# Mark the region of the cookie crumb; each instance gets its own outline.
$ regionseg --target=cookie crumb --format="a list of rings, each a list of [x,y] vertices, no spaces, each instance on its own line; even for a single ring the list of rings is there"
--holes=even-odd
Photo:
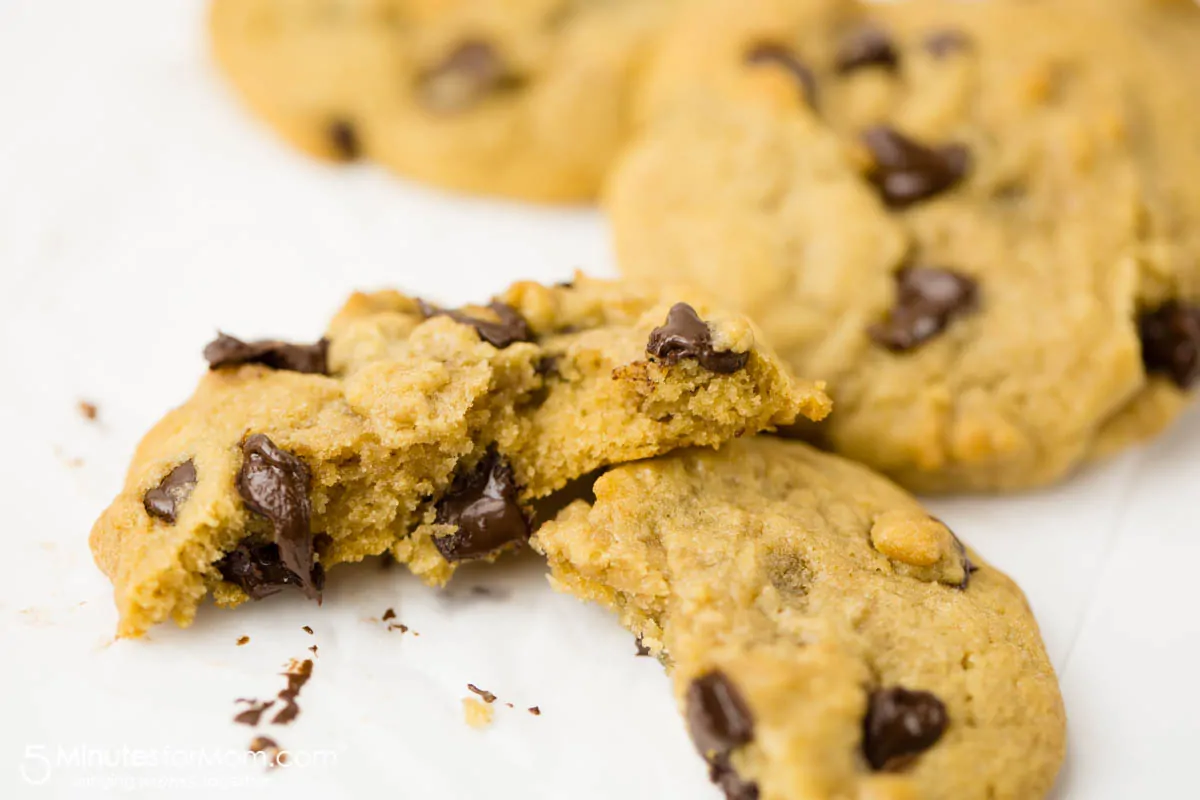
[[[99,410],[97,405],[88,401],[80,400],[77,407],[80,414],[88,421],[97,421]]]
[[[635,643],[636,647],[636,651],[635,655],[639,657],[648,656],[652,655],[650,649],[646,647],[640,634],[636,639]]]
[[[528,708],[528,712],[532,715],[536,716],[540,716],[541,714],[540,708],[537,705],[532,707]]]
[[[506,701],[505,706],[510,709],[514,708],[514,705],[511,703],[507,703]]]
[[[302,628],[303,631],[310,635],[313,635],[314,631],[313,630],[310,626],[305,625]]]
[[[281,750],[277,742],[269,737],[263,736],[257,736],[250,743],[248,747],[249,752],[256,754],[260,753],[266,755],[266,765],[267,769],[272,769],[280,764],[279,758]]]
[[[250,642],[250,636],[244,635],[237,639],[236,644],[238,646],[244,646]]]
[[[491,704],[495,702],[498,697],[489,691],[481,689],[473,684],[469,683],[467,685],[468,690],[477,695],[487,704]]]
[[[472,697],[466,697],[461,700],[465,722],[472,728],[481,729],[490,725],[494,718],[494,708]]]

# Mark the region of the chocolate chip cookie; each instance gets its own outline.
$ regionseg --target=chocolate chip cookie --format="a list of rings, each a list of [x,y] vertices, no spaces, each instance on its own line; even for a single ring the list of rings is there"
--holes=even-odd
[[[1087,461],[1160,431],[1179,413],[1200,377],[1200,192],[1191,176],[1200,173],[1200,121],[1189,110],[1200,73],[1200,12],[1190,3],[1133,4],[904,2],[860,7],[831,1],[720,0],[697,5],[667,34],[647,75],[639,106],[647,131],[616,168],[606,195],[624,273],[644,279],[693,280],[750,314],[800,373],[828,378],[838,410],[820,431],[801,431],[919,491],[1009,490],[1051,483]]]
[[[137,635],[169,617],[186,626],[206,593],[227,606],[292,587],[318,597],[327,568],[388,552],[429,583],[443,583],[461,561],[490,558],[525,541],[533,525],[532,502],[597,469],[691,445],[708,445],[828,412],[828,400],[817,386],[796,382],[747,321],[685,294],[645,292],[579,275],[570,285],[517,284],[487,306],[450,309],[394,292],[355,295],[334,318],[326,338],[312,345],[246,341],[224,334],[205,349],[210,368],[192,398],[159,422],[138,447],[123,490],[92,529],[91,546],[97,562],[113,582],[122,635]]]
[[[543,201],[569,201],[591,199],[629,128],[628,95],[643,54],[668,17],[676,0],[449,0],[214,0],[209,21],[215,59],[243,101],[291,143],[314,155],[345,162],[365,156],[410,177],[454,189]]]
[[[1032,800],[1048,793],[1065,754],[1064,711],[1058,687],[1031,611],[1016,584],[984,561],[904,491],[862,466],[796,442],[760,436],[711,451],[683,450],[655,460],[612,468],[594,483],[594,500],[578,500],[538,530],[532,542],[548,558],[556,588],[612,608],[669,669],[688,730],[714,781],[734,800],[842,799],[903,800]]]

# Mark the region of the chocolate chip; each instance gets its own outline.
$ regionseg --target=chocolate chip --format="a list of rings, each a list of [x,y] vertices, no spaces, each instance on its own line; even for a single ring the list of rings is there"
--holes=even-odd
[[[515,342],[532,341],[532,335],[527,322],[513,307],[498,301],[491,302],[488,307],[495,315],[499,321],[493,321],[472,316],[459,310],[444,310],[427,303],[421,299],[417,301],[424,318],[446,316],[457,322],[473,326],[481,339],[502,350]]]
[[[457,526],[455,533],[433,538],[434,544],[447,561],[454,562],[482,558],[510,545],[526,541],[530,533],[529,522],[517,501],[518,489],[511,467],[495,450],[490,450],[474,469],[456,477],[449,492],[438,503],[436,509],[436,523]]]
[[[258,545],[243,542],[215,564],[224,580],[239,587],[253,599],[261,599],[276,593],[289,585],[304,588],[306,584],[300,577],[284,566],[280,558],[278,546],[273,543]],[[318,564],[312,568],[311,584],[319,593],[323,587],[324,577],[323,568]]]
[[[711,781],[723,791],[727,800],[759,800],[759,790],[757,784],[746,781],[739,776],[729,763],[727,757],[723,757],[710,764],[709,776]]]
[[[671,309],[664,325],[654,329],[650,335],[646,350],[651,356],[662,359],[668,364],[673,365],[683,358],[694,358],[706,369],[714,373],[729,374],[742,369],[748,361],[749,353],[713,350],[711,329],[698,315],[693,307],[685,303],[677,303]]]
[[[322,339],[312,345],[299,345],[273,340],[246,342],[219,332],[218,338],[205,347],[204,356],[213,370],[224,367],[248,364],[261,364],[273,369],[312,374],[328,374],[327,363],[328,340]]]
[[[868,334],[876,343],[894,352],[905,352],[915,348],[942,332],[953,319],[974,309],[977,304],[978,286],[973,279],[953,271],[930,267],[907,267],[896,273],[897,301],[884,321],[869,327]]]
[[[961,31],[949,29],[930,32],[923,40],[923,46],[928,53],[936,58],[942,58],[971,49],[971,40]]]
[[[1139,333],[1142,345],[1142,358],[1148,372],[1162,374],[1168,377],[1181,389],[1190,389],[1200,378],[1200,306],[1188,305],[1175,301],[1169,301],[1154,310],[1143,312],[1139,319]]]
[[[157,486],[146,492],[143,501],[145,509],[150,516],[159,518],[173,524],[182,505],[193,491],[197,483],[197,473],[193,461],[189,460],[173,468]]]
[[[911,691],[897,686],[872,692],[863,725],[863,753],[874,771],[902,769],[912,757],[928,749],[940,739],[948,724],[948,716],[944,705],[935,695],[924,691]]]
[[[479,40],[463,42],[440,63],[419,78],[419,94],[422,105],[431,112],[451,114],[464,111],[476,105],[494,93],[515,90],[524,82],[508,68],[491,44]]]
[[[381,621],[387,621],[396,618],[396,613],[393,608],[387,608],[381,617]]]
[[[314,545],[310,526],[311,506],[308,494],[311,477],[308,467],[300,458],[279,448],[264,434],[253,434],[242,443],[243,463],[236,479],[237,490],[250,510],[267,517],[271,521],[280,565],[300,580],[298,585],[308,598],[316,598],[319,592],[310,578],[314,569]]]
[[[862,142],[872,154],[874,164],[867,177],[877,188],[886,204],[893,208],[904,208],[953,188],[966,177],[970,164],[970,154],[964,146],[957,144],[927,147],[882,124],[868,129],[861,136]]]
[[[799,86],[805,100],[810,107],[816,108],[818,104],[818,88],[815,76],[811,69],[801,61],[795,51],[785,45],[774,42],[761,42],[752,47],[745,55],[745,64],[753,66],[763,65],[778,66],[789,72]]]
[[[355,161],[361,156],[361,146],[354,123],[344,119],[337,119],[330,123],[328,130],[329,141],[337,158],[342,161]]]
[[[970,558],[965,545],[953,532],[950,533],[959,552],[962,565],[964,572],[964,576],[961,582],[956,588],[962,590],[966,590],[969,586],[971,575],[978,571],[979,567],[974,564]]]
[[[738,747],[751,741],[753,737],[753,717],[737,689],[722,671],[717,670],[705,674],[693,680],[687,691],[686,704],[686,715],[689,732],[699,752],[710,761],[722,756],[726,756]]]
[[[838,72],[844,74],[866,67],[878,66],[893,70],[898,66],[899,56],[890,36],[884,29],[868,24],[851,33],[842,40],[835,58],[835,67]]]

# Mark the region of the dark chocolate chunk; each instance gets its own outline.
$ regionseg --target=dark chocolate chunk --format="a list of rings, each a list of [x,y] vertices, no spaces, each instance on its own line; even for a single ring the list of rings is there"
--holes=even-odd
[[[912,757],[930,748],[940,739],[948,724],[946,708],[938,698],[929,692],[908,690],[897,686],[872,692],[869,699],[868,710],[863,722],[863,752],[872,769],[877,771],[903,768]]]
[[[818,87],[814,73],[791,48],[776,42],[762,42],[753,46],[745,55],[745,63],[752,66],[769,65],[781,67],[791,75],[799,86],[806,103],[814,109],[818,106]]]
[[[522,86],[523,80],[511,71],[491,44],[484,41],[475,40],[462,42],[442,62],[420,76],[418,90],[422,105],[432,112],[450,114],[468,110],[495,93],[514,90]]]
[[[361,155],[361,145],[356,128],[353,123],[345,119],[336,119],[329,124],[328,133],[330,143],[338,159],[346,162],[357,160]]]
[[[499,321],[494,321],[475,317],[458,310],[443,310],[420,300],[418,304],[423,315],[427,318],[438,316],[446,316],[460,323],[473,326],[481,339],[502,350],[515,342],[532,341],[532,335],[527,322],[513,307],[498,301],[491,302],[488,307],[496,316]]]
[[[835,59],[835,67],[838,72],[844,74],[866,67],[878,66],[894,70],[899,64],[899,56],[891,37],[884,29],[868,24],[856,30],[841,40]]]
[[[174,468],[157,486],[146,492],[143,502],[145,509],[150,516],[162,519],[169,523],[175,523],[180,508],[193,491],[197,483],[197,473],[193,461],[189,460]]]
[[[706,369],[714,373],[729,374],[743,369],[750,354],[713,350],[711,329],[698,315],[694,308],[686,303],[677,303],[671,309],[664,325],[654,329],[650,335],[646,350],[651,356],[662,359],[668,364],[674,364],[683,358],[694,358]]]
[[[711,763],[709,776],[711,781],[723,791],[727,800],[759,800],[759,790],[757,784],[746,781],[740,777],[730,764],[727,757],[722,757]]]
[[[688,688],[686,702],[686,715],[689,732],[699,752],[711,762],[728,755],[738,747],[751,741],[753,737],[753,717],[737,689],[720,670],[707,673],[695,679]]]
[[[942,332],[953,319],[973,310],[977,306],[978,286],[973,279],[953,271],[930,267],[905,267],[896,274],[897,301],[884,321],[869,327],[868,334],[876,343],[894,352],[905,352],[915,348]]]
[[[886,126],[881,125],[867,129],[861,136],[862,142],[872,154],[874,164],[867,177],[876,186],[887,206],[898,209],[907,207],[951,189],[964,179],[970,167],[970,156],[965,146],[958,144],[927,147]]]
[[[301,662],[293,660],[288,669],[283,675],[287,678],[287,687],[278,693],[277,697],[284,702],[285,706],[276,713],[271,722],[279,725],[291,723],[299,714],[301,710],[296,701],[302,689],[310,679],[313,669],[313,661],[309,659]]]
[[[1139,331],[1142,347],[1142,358],[1148,372],[1163,374],[1169,378],[1181,389],[1190,389],[1200,378],[1200,305],[1188,305],[1175,301],[1169,301],[1154,310],[1143,312],[1139,319]]]
[[[381,621],[387,621],[396,618],[396,613],[393,608],[388,607],[381,617]]]
[[[951,29],[932,31],[924,38],[923,45],[926,51],[936,58],[943,58],[970,49],[972,44],[966,34],[960,31]]]
[[[273,369],[312,374],[328,374],[327,362],[328,340],[322,339],[312,345],[299,345],[273,340],[246,342],[219,332],[218,337],[204,348],[204,356],[213,370],[225,367],[247,364],[261,364]]]
[[[316,598],[319,592],[311,578],[314,570],[314,542],[310,526],[311,506],[308,492],[311,478],[309,469],[301,459],[279,448],[264,434],[253,434],[242,443],[243,463],[236,479],[237,490],[250,510],[267,517],[271,521],[280,565],[293,576],[300,578],[299,586],[309,598]]]
[[[253,599],[261,599],[276,593],[289,585],[304,588],[305,582],[281,563],[278,545],[270,543],[255,546],[244,541],[215,564],[224,580],[240,587]],[[312,570],[310,583],[319,593],[323,587],[324,577],[323,568],[318,563]]]
[[[438,503],[436,509],[436,523],[457,526],[455,533],[433,538],[434,544],[447,561],[454,562],[482,558],[510,545],[526,541],[530,534],[529,522],[517,501],[518,489],[511,466],[494,450],[490,450],[471,471],[457,475],[450,490]]]

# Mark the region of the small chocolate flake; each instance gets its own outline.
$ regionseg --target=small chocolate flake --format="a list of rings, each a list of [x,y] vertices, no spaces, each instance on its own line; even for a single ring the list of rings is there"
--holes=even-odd
[[[98,407],[94,403],[80,400],[77,407],[80,414],[88,421],[95,421],[98,417]]]
[[[387,627],[387,631],[399,630],[402,634],[407,633],[409,629],[407,625],[400,623],[389,623]]]
[[[318,649],[319,649],[317,645],[313,645],[306,649],[313,653],[313,654],[315,658],[318,654]]]
[[[301,662],[294,660],[288,665],[287,670],[283,674],[287,679],[287,687],[276,696],[286,704],[272,719],[272,724],[289,724],[299,715],[300,709],[295,701],[305,685],[311,677],[313,669],[313,662],[310,658]]]
[[[311,476],[307,465],[296,456],[279,448],[264,434],[252,434],[242,444],[243,463],[236,479],[237,490],[250,510],[267,517],[272,523],[279,559],[283,567],[299,579],[298,587],[311,599],[319,597],[319,588],[315,585],[313,536],[310,527],[311,507],[308,493]]]
[[[397,616],[393,608],[387,608],[381,617],[381,621],[387,621],[395,618]]]
[[[803,98],[812,109],[818,106],[818,86],[813,72],[790,47],[776,42],[761,42],[752,47],[745,55],[745,64],[752,66],[778,66],[787,71],[799,85]]]
[[[442,114],[458,113],[470,109],[495,94],[516,90],[522,86],[523,80],[510,70],[494,47],[486,41],[475,40],[462,42],[437,65],[419,77],[418,92],[422,106],[432,112]]]
[[[306,625],[306,626],[301,627],[303,631],[310,635],[313,635],[314,631],[311,627]]]
[[[949,144],[936,147],[927,147],[886,126],[881,125],[866,129],[860,139],[870,152],[875,162],[867,177],[876,187],[886,204],[891,208],[902,209],[951,189],[963,180],[969,170],[970,157],[965,145]]]
[[[1188,390],[1200,379],[1200,305],[1188,305],[1175,301],[1169,301],[1153,310],[1143,312],[1138,320],[1143,362],[1148,372],[1166,375],[1179,389]]]
[[[535,716],[540,716],[541,714],[540,708],[537,706],[527,708],[529,713]]]
[[[477,695],[486,703],[490,704],[494,703],[497,698],[494,694],[489,691],[481,689],[474,685],[469,683],[467,686],[468,690]]]
[[[260,364],[272,369],[324,375],[328,374],[327,356],[329,341],[323,338],[313,345],[298,345],[275,340],[265,340],[246,342],[220,332],[217,338],[205,347],[204,356],[212,370],[247,364]]]
[[[871,767],[876,771],[901,769],[910,762],[911,758],[933,746],[940,739],[948,724],[948,717],[944,704],[933,694],[923,691],[911,691],[897,686],[872,692],[869,699],[868,710],[863,722],[863,753]]]
[[[473,326],[481,339],[499,349],[503,349],[517,342],[532,341],[532,335],[527,322],[513,307],[498,301],[493,301],[487,306],[497,317],[498,321],[482,319],[467,314],[460,310],[445,310],[431,305],[422,300],[417,301],[424,318],[446,316],[459,323]]]
[[[348,120],[338,119],[331,122],[328,129],[329,141],[333,149],[336,159],[347,162],[357,160],[361,155],[361,145],[355,125]]]
[[[973,44],[966,34],[960,31],[951,29],[944,29],[931,32],[923,39],[923,45],[926,51],[935,58],[944,58],[970,49]]]
[[[275,705],[275,700],[261,701],[243,698],[239,698],[235,702],[248,704],[247,708],[236,715],[233,720],[235,723],[248,725],[252,727],[258,725],[264,713],[269,709]]]
[[[896,353],[912,350],[941,333],[952,320],[976,309],[978,300],[978,285],[972,278],[950,270],[928,267],[907,267],[896,273],[897,295],[896,302],[885,320],[869,327],[868,334],[876,343]]]
[[[676,303],[671,309],[664,325],[654,329],[650,335],[646,350],[649,355],[663,360],[669,365],[674,365],[682,358],[692,358],[697,360],[703,368],[718,374],[729,374],[744,368],[750,354],[713,350],[712,333],[709,327],[698,315],[694,308],[686,303]]]
[[[267,736],[257,736],[250,743],[248,747],[249,752],[254,753],[261,753],[268,756],[267,767],[269,769],[279,766],[282,750],[276,741]]]
[[[877,66],[892,70],[898,66],[899,56],[890,35],[884,29],[871,25],[862,27],[848,35],[841,41],[835,60],[835,67],[838,73],[845,74],[866,67]]]
[[[738,747],[751,741],[753,737],[753,717],[737,689],[720,670],[707,673],[693,680],[687,691],[686,704],[686,715],[689,732],[699,752],[712,764],[717,759],[727,756]]]
[[[244,646],[250,642],[250,637],[245,635],[238,638],[236,642],[237,646]]]
[[[644,645],[642,637],[638,636],[635,641],[636,649],[635,655],[640,657],[643,656],[650,656],[652,651]]]
[[[193,461],[189,460],[173,468],[157,486],[146,492],[143,501],[144,508],[150,516],[159,518],[173,524],[182,505],[193,491],[197,483],[197,473]]]
[[[505,706],[510,709],[514,708],[514,704],[505,702]]]
[[[529,522],[517,501],[518,489],[512,469],[493,448],[471,471],[457,475],[450,490],[436,505],[436,523],[458,527],[453,534],[433,538],[434,544],[447,561],[454,562],[486,557],[508,546],[525,542],[530,534]]]

